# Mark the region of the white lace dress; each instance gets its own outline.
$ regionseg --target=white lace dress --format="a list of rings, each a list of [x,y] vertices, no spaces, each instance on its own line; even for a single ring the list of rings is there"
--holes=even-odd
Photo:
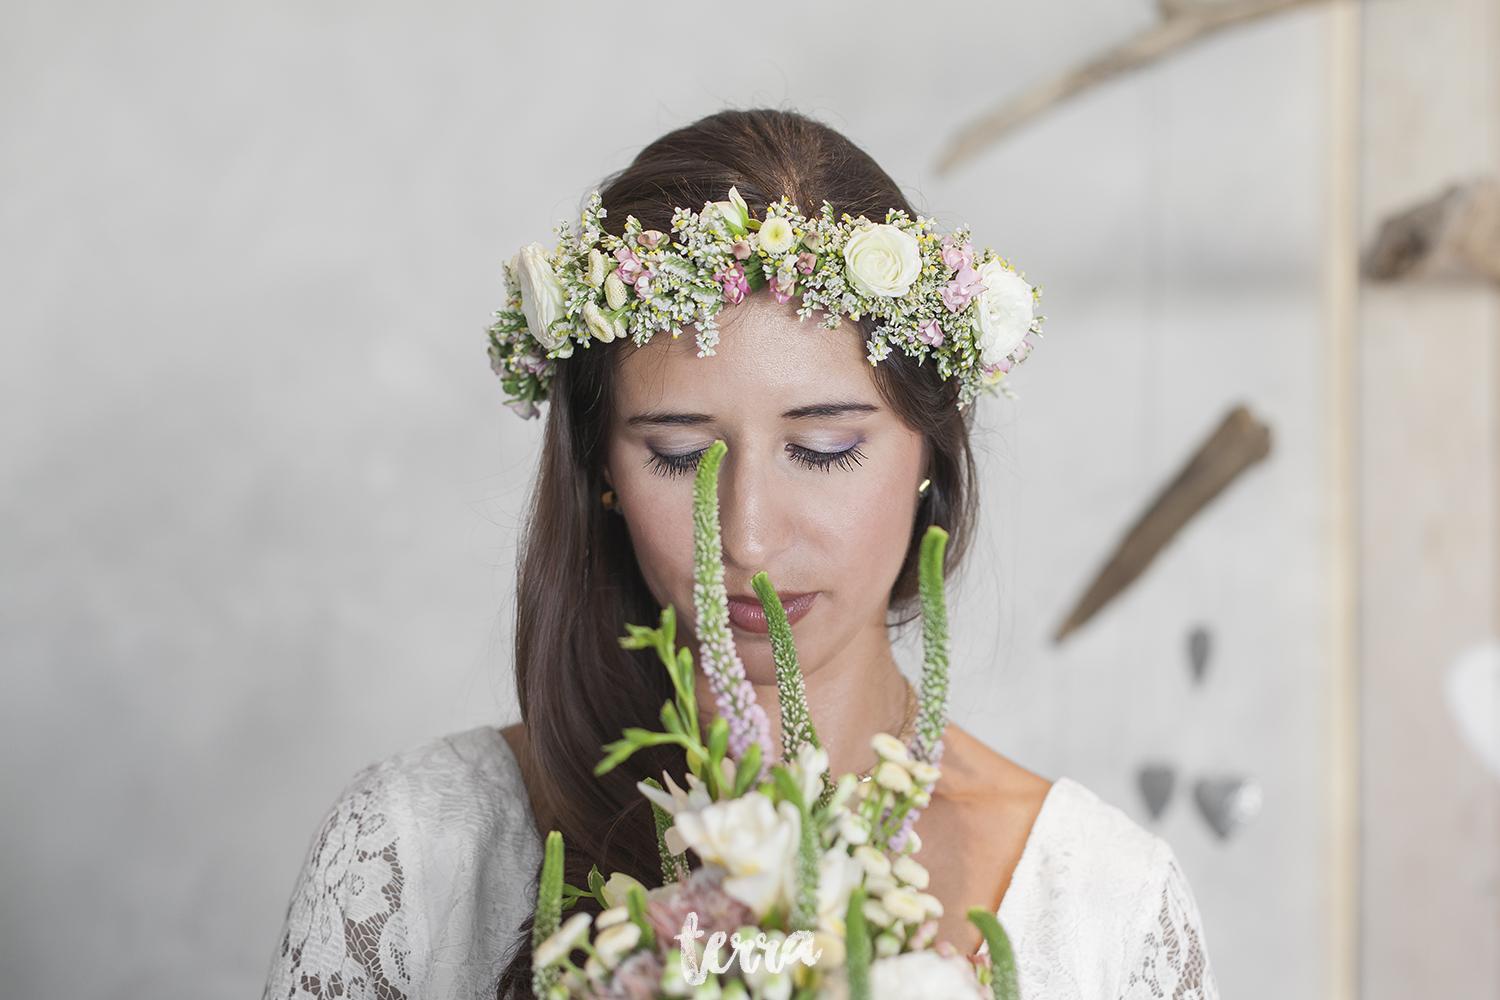
[[[530,909],[542,848],[517,763],[500,732],[488,727],[449,737],[393,757],[358,774],[332,810],[314,839],[291,900],[264,994],[265,1000],[383,1000],[489,998]],[[1079,785],[1064,778],[1054,783],[1041,809],[998,914],[1014,945],[1022,1000],[1217,1000],[1196,904],[1169,847]]]

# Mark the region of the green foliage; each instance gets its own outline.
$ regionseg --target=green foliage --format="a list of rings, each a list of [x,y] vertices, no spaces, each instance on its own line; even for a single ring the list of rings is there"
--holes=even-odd
[[[872,960],[872,947],[863,911],[866,895],[863,888],[855,888],[851,894],[846,916],[846,964],[848,1000],[871,1000],[870,967]]]
[[[563,838],[559,831],[551,831],[546,839],[542,872],[540,878],[532,935],[533,951],[558,929],[562,910],[564,851]],[[558,977],[560,971],[555,967],[533,969],[533,991],[537,997],[545,996]]]
[[[628,890],[626,901],[630,919],[641,929],[641,942],[647,949],[656,950],[656,939],[654,930],[646,918],[647,902],[646,896],[643,890],[635,885]]]
[[[653,801],[652,805],[653,815],[664,884],[679,881],[681,874],[688,870],[688,862],[685,854],[673,855],[666,843],[665,833],[673,824],[674,820],[671,814]],[[653,778],[647,778],[645,782],[648,786],[664,791],[663,786]]]
[[[1008,936],[994,914],[978,907],[969,909],[967,916],[970,922],[974,923],[986,940],[991,958],[991,985],[994,1000],[1019,1000],[1019,992],[1013,954]]]
[[[782,755],[784,760],[793,760],[804,745],[821,746],[807,706],[804,682],[791,630],[782,604],[767,574],[762,571],[752,579],[752,585],[765,612],[776,671],[782,730]]]
[[[946,701],[948,688],[949,638],[943,576],[943,558],[949,534],[941,528],[932,525],[923,538],[919,558],[919,593],[922,611],[924,650],[924,666],[921,683],[920,704],[916,727],[918,743],[924,758],[930,761],[946,725]]]

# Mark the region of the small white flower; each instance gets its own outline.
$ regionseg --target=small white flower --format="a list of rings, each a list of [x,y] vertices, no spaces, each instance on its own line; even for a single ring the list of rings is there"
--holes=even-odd
[[[894,922],[895,918],[877,900],[867,899],[862,906],[862,912],[866,920],[883,928],[890,927]]]
[[[843,247],[847,278],[859,293],[870,296],[893,298],[905,295],[921,271],[921,258],[917,239],[893,225],[883,224],[857,230]]]
[[[884,733],[877,733],[871,740],[871,746],[883,760],[893,761],[907,767],[911,762],[910,754],[907,747],[894,737]]]
[[[589,285],[597,288],[603,283],[606,274],[607,262],[602,253],[596,248],[591,248],[588,253],[588,267],[586,275],[586,280]]]
[[[603,283],[607,304],[611,310],[617,310],[623,307],[627,298],[628,290],[626,285],[619,275],[617,269],[609,272]]]
[[[914,830],[908,832],[905,854],[915,854],[919,852],[921,848],[921,840],[918,834]]]
[[[786,219],[779,216],[772,216],[763,223],[759,232],[760,247],[769,254],[780,255],[795,246],[796,238],[791,225]]]
[[[867,874],[874,877],[884,877],[890,875],[892,870],[892,864],[883,853],[874,847],[866,846],[858,846],[852,852],[853,858],[859,862]]]
[[[615,906],[601,912],[596,919],[595,928],[600,931],[616,925],[629,919],[629,910],[627,906]]]
[[[864,845],[868,840],[870,832],[868,823],[861,817],[852,813],[846,815],[838,824],[838,833],[849,845]]]
[[[903,882],[914,887],[919,890],[925,890],[930,882],[930,874],[922,865],[909,855],[904,855],[896,860],[892,866],[892,873]]]
[[[599,958],[607,968],[613,969],[622,957],[635,948],[641,938],[641,927],[633,922],[625,922],[608,928],[595,938],[593,944]]]
[[[940,769],[926,762],[914,760],[907,766],[913,777],[918,783],[930,787],[937,781],[941,774]]]
[[[1032,287],[997,259],[984,264],[979,270],[981,279],[987,288],[976,298],[975,337],[982,363],[989,366],[998,365],[1022,343],[1034,321],[1034,299]]]
[[[921,892],[916,894],[918,899],[928,916],[935,918],[942,916],[944,911],[942,903],[934,896],[928,893]]]
[[[628,875],[615,871],[604,884],[602,891],[606,905],[612,907],[625,905],[629,891],[634,888],[645,891],[644,886],[639,881]]]
[[[909,924],[919,924],[926,915],[926,911],[915,890],[908,887],[901,887],[886,893],[881,897],[881,903],[892,916]]]
[[[901,949],[901,941],[894,934],[887,932],[876,937],[874,950],[877,957],[888,957],[899,953]]]
[[[906,1000],[978,1000],[982,995],[973,974],[965,968],[967,961],[961,958],[945,959],[934,951],[916,951],[878,959],[872,963],[870,971],[870,996]]]
[[[560,961],[573,951],[586,936],[592,919],[588,913],[579,913],[572,916],[538,946],[533,957],[533,964],[538,967],[546,967]]]
[[[806,803],[811,806],[823,792],[823,775],[830,765],[826,751],[807,743],[801,749],[798,755],[797,764],[801,771],[800,790]]]
[[[841,922],[837,933],[821,930],[813,931],[813,954],[818,954],[816,968],[835,968],[843,966],[847,955]]]
[[[563,293],[560,283],[541,243],[532,243],[521,249],[512,262],[522,293],[522,309],[531,335],[548,350],[556,349],[566,338],[566,332],[552,333],[551,326],[564,315]]]
[[[897,880],[889,874],[871,874],[866,876],[865,886],[870,895],[877,897],[881,897],[897,888]]]
[[[582,308],[582,316],[591,335],[600,342],[608,343],[614,340],[616,335],[615,325],[602,311],[594,301],[586,301]]]
[[[816,897],[816,905],[820,923],[838,921],[841,926],[847,912],[849,899],[853,889],[859,884],[864,872],[863,865],[840,848],[832,848],[820,856]]]
[[[887,760],[881,763],[874,774],[875,782],[881,786],[902,795],[910,794],[913,788],[911,775],[903,766],[896,762]]]

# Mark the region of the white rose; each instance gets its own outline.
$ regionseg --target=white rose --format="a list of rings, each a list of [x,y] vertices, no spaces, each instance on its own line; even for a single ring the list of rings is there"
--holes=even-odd
[[[550,329],[551,325],[563,315],[564,309],[562,288],[541,244],[533,243],[521,249],[512,263],[521,287],[522,307],[531,335],[548,350],[556,349],[567,336],[566,332],[554,336]]]
[[[986,287],[976,299],[975,334],[982,364],[996,366],[1017,348],[1030,330],[1034,317],[1034,301],[1032,289],[1026,282],[998,260],[992,260],[979,269],[980,277]]]
[[[779,902],[790,902],[794,889],[796,853],[800,834],[800,812],[788,802],[783,802],[779,811],[767,796],[754,792],[742,797],[721,801],[695,812],[678,813],[674,827],[683,844],[693,849],[704,862],[723,866],[729,872],[721,885],[726,893],[746,904],[761,918]]]
[[[843,248],[847,277],[856,290],[865,295],[894,298],[905,295],[922,269],[917,239],[892,225],[876,225],[856,231]]]
[[[946,959],[933,951],[915,951],[876,960],[870,967],[870,994],[874,997],[908,1000],[978,1000],[982,997],[975,977],[964,968],[965,960],[960,958]]]

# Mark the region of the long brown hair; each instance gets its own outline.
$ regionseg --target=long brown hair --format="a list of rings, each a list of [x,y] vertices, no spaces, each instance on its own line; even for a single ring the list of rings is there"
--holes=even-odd
[[[558,366],[553,382],[538,479],[519,562],[515,662],[518,699],[530,749],[524,768],[535,814],[564,835],[569,884],[585,885],[589,867],[627,873],[650,887],[662,882],[650,807],[635,782],[666,769],[680,777],[686,766],[680,752],[665,749],[637,755],[602,778],[592,775],[603,746],[628,726],[656,727],[661,704],[672,696],[669,677],[654,656],[617,645],[626,623],[655,624],[661,611],[642,578],[623,519],[601,504],[616,371],[626,341],[579,351]],[[670,232],[673,209],[724,200],[734,186],[757,214],[783,195],[809,213],[828,202],[836,212],[882,221],[890,208],[916,215],[897,185],[867,154],[829,127],[789,111],[724,111],[667,134],[650,145],[600,190],[608,228],[618,236],[631,215],[647,228]],[[895,351],[873,369],[882,398],[926,441],[931,484],[912,526],[905,562],[890,594],[893,617],[909,612],[915,598],[919,540],[931,524],[950,531],[947,567],[957,567],[973,527],[975,473],[965,416],[957,409],[957,385]],[[501,998],[530,998],[530,936],[525,933],[498,986]]]

